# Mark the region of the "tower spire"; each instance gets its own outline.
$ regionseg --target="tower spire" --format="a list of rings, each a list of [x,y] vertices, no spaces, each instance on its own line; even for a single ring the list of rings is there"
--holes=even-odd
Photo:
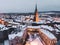
[[[37,5],[36,3],[35,11],[34,16],[35,14],[34,19],[34,21],[37,22],[39,21],[38,14]]]
[[[36,3],[35,10],[35,14],[37,11],[37,5]]]

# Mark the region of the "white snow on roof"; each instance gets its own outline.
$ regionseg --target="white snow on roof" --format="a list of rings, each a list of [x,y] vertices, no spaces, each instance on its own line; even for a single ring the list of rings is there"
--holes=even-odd
[[[54,25],[57,27],[60,29],[60,25]]]
[[[56,32],[60,32],[57,28],[56,30],[55,28]]]
[[[5,25],[0,24],[0,31],[3,31],[8,29],[9,28],[5,27]]]
[[[40,28],[40,26],[27,26],[27,28]]]
[[[51,31],[55,30],[54,29],[53,27],[46,25],[42,25],[39,27],[47,29]]]
[[[45,24],[45,20],[41,20],[38,22],[31,22],[34,23],[41,24]]]
[[[15,34],[16,33],[8,35],[9,40],[11,40],[15,38],[16,36],[21,37],[23,36],[23,32],[25,31],[20,31],[22,32],[17,32],[19,33]]]
[[[6,26],[1,24],[0,23],[0,27]]]
[[[58,25],[59,30],[60,29],[60,25]]]
[[[53,34],[46,30],[41,29],[40,31],[42,32],[51,39],[56,39],[56,38]]]
[[[60,20],[55,20],[52,22],[56,22],[60,23]]]
[[[22,20],[16,19],[15,20],[15,21],[20,22],[22,22]]]
[[[10,22],[8,23],[15,24],[20,24],[15,22]]]
[[[20,29],[23,30],[25,30],[27,26],[25,25],[20,25]]]

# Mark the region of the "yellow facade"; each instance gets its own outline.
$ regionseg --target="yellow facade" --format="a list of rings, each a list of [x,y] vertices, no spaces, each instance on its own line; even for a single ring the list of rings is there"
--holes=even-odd
[[[37,11],[35,17],[37,18],[35,19],[37,23],[39,20],[38,12]]]

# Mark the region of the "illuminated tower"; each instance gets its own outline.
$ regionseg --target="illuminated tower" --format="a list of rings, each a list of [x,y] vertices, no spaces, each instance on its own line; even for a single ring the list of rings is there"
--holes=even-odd
[[[35,11],[34,16],[35,14],[34,18],[34,22],[38,22],[39,21],[39,17],[37,7],[37,6],[36,4]]]

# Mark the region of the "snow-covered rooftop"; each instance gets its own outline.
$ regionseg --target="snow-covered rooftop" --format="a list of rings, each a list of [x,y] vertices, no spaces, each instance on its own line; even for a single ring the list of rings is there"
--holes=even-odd
[[[46,30],[42,29],[40,31],[42,32],[51,39],[56,39],[56,37],[50,32]]]
[[[15,34],[16,33],[8,35],[9,40],[11,40],[15,38],[16,36],[21,37],[23,36],[23,32],[25,31],[20,31],[22,32],[17,32],[19,33]]]
[[[54,25],[57,27],[60,29],[60,25]]]
[[[40,26],[27,26],[27,28],[40,28]]]
[[[8,29],[9,28],[5,27],[5,25],[0,24],[0,31],[3,31]]]
[[[10,22],[8,23],[15,24],[20,24],[15,22]]]
[[[47,29],[51,31],[55,30],[54,29],[53,27],[46,25],[42,25],[39,27]]]
[[[46,23],[45,20],[41,20],[38,22],[31,22],[34,23],[41,24],[45,24]]]

